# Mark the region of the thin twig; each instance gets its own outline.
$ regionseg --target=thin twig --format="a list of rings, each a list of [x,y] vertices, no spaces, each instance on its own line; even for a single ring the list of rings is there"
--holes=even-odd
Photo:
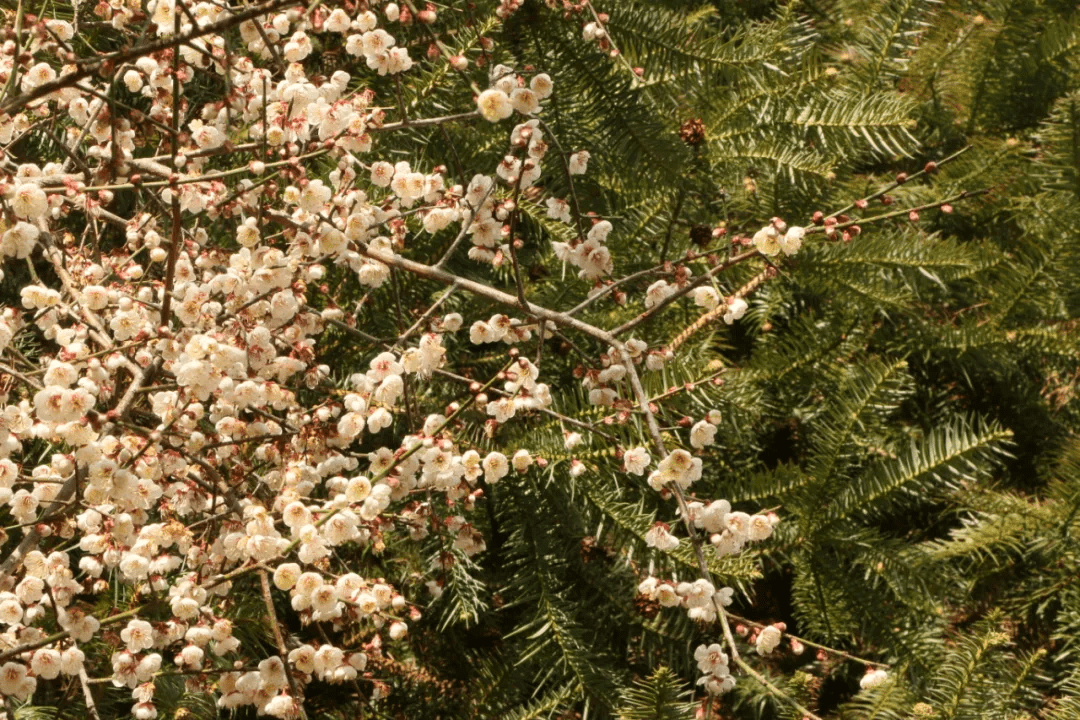
[[[302,703],[298,685],[294,677],[288,658],[288,651],[277,618],[270,587],[268,575],[266,569],[260,569],[259,573],[263,599],[268,613],[268,619],[274,635],[280,659],[283,665],[292,698],[303,719],[307,717]]]
[[[927,167],[906,177],[902,182],[898,180],[875,192],[863,198],[861,202],[870,202],[884,195],[899,186],[910,182],[949,163],[970,150],[972,146],[968,145],[956,152],[937,162],[933,170]],[[825,217],[835,217],[857,207],[859,201],[855,201],[834,212]]]
[[[831,654],[835,655],[870,666],[886,669],[890,667],[888,664],[875,661],[868,660],[837,649],[814,642],[793,634],[785,630],[784,634],[793,639],[805,645],[819,649]],[[729,612],[729,618],[734,621],[755,627],[760,629],[766,627],[765,624],[744,618]]]
[[[392,347],[393,350],[399,347],[408,340],[423,323],[428,320],[437,309],[459,288],[456,283],[450,285],[436,301],[403,333],[399,337]]]
[[[100,716],[97,710],[91,689],[89,686],[89,678],[84,666],[80,666],[78,675],[83,692],[85,703],[90,716],[94,720],[100,720]]]

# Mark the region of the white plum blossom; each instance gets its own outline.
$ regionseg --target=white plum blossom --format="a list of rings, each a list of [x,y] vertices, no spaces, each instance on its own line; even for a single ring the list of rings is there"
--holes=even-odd
[[[511,463],[516,471],[519,473],[525,473],[535,460],[527,449],[520,449],[511,457]]]
[[[885,683],[888,679],[888,674],[886,670],[879,668],[869,670],[860,680],[860,689],[867,690],[875,688]]]
[[[781,629],[774,625],[770,625],[761,629],[756,640],[756,650],[759,655],[767,655],[774,651],[781,641],[782,635]]]
[[[541,73],[534,76],[530,81],[530,88],[541,101],[551,96],[553,89],[553,84],[549,75],[545,73]]]
[[[142,620],[132,620],[128,624],[120,633],[122,639],[126,644],[129,652],[137,653],[143,650],[153,647],[154,643],[152,626],[147,622]]]
[[[661,490],[669,483],[673,483],[681,488],[686,489],[701,477],[702,467],[702,459],[691,456],[686,450],[678,449],[669,454],[660,461],[656,470],[648,478],[649,484],[656,490]]]
[[[789,256],[794,255],[801,249],[802,243],[806,233],[805,228],[796,226],[793,226],[788,228],[785,234],[780,238],[779,242],[780,248],[784,254]]]
[[[482,463],[485,481],[492,484],[497,482],[508,474],[509,470],[509,463],[506,457],[502,453],[496,452],[490,452],[484,459]]]
[[[494,88],[483,91],[477,98],[477,105],[479,112],[483,118],[491,122],[497,122],[510,117],[514,110],[514,105],[509,96],[501,90]]]
[[[776,256],[780,251],[780,235],[776,227],[772,225],[768,225],[756,232],[752,239],[753,245],[758,251],[767,256]]]
[[[33,694],[37,685],[37,679],[29,675],[27,666],[21,663],[8,661],[0,667],[0,694],[10,696],[23,701]]]
[[[587,167],[590,157],[590,153],[584,149],[571,155],[568,162],[570,174],[575,175],[583,174],[587,171]]]
[[[714,443],[717,430],[716,426],[703,419],[697,423],[691,428],[690,439],[691,446],[697,449],[701,449]]]
[[[718,306],[720,301],[720,297],[716,290],[710,286],[701,286],[693,290],[691,294],[696,305],[707,310],[712,310]]]
[[[749,306],[746,301],[739,297],[728,298],[727,309],[723,317],[725,323],[730,325],[744,316]]]
[[[36,183],[24,183],[15,187],[13,194],[10,201],[12,209],[17,217],[25,219],[37,219],[45,215],[48,209],[48,202],[46,194]]]
[[[635,475],[642,475],[648,467],[651,462],[651,458],[646,448],[642,447],[637,447],[626,452],[624,456],[624,461],[627,471]]]
[[[663,301],[677,292],[678,288],[664,280],[658,280],[649,286],[645,294],[645,305],[646,309],[650,309],[658,305]]]
[[[710,645],[700,645],[695,649],[694,658],[697,663],[699,671],[705,674],[720,677],[729,675],[728,656],[719,644],[714,643]]]
[[[657,523],[645,534],[645,543],[651,547],[654,547],[662,551],[667,551],[673,549],[679,545],[679,539],[670,533],[668,526],[663,523]]]

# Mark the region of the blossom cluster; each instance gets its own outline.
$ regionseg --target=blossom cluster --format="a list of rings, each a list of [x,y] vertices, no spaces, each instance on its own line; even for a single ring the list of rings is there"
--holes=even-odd
[[[735,681],[730,672],[728,655],[724,653],[721,645],[714,643],[710,645],[701,645],[696,648],[694,655],[699,671],[704,674],[698,681],[698,685],[703,685],[710,695],[719,695],[734,688]]]
[[[535,447],[490,447],[500,426],[537,414],[564,424],[565,474],[574,479],[590,470],[579,450],[592,425],[560,416],[541,352],[527,356],[518,346],[543,345],[572,314],[533,312],[521,281],[522,215],[554,228],[551,245],[528,250],[573,267],[592,288],[586,303],[613,289],[612,220],[581,209],[574,185],[604,163],[580,147],[564,150],[544,117],[556,87],[547,72],[495,63],[489,37],[449,53],[438,33],[439,11],[388,2],[270,3],[265,12],[198,0],[101,1],[92,10],[129,48],[100,64],[72,61],[75,26],[56,18],[30,22],[0,56],[0,73],[20,92],[0,117],[0,143],[10,150],[45,125],[57,128],[64,154],[41,159],[0,156],[0,254],[9,273],[31,271],[14,305],[0,311],[0,504],[9,519],[0,576],[0,695],[23,702],[61,675],[88,682],[87,669],[112,668],[101,681],[130,694],[134,717],[153,720],[159,678],[176,675],[214,693],[219,708],[295,719],[312,682],[350,683],[362,678],[386,645],[404,642],[443,590],[447,568],[487,550],[476,503],[500,481],[551,466]],[[625,472],[661,501],[680,499],[685,532],[659,521],[640,540],[663,553],[697,541],[726,557],[770,536],[779,518],[688,495],[707,473],[709,454],[724,442],[718,410],[675,430],[677,447],[669,452],[655,436],[619,454]],[[577,376],[591,405],[614,410],[617,423],[650,411],[638,370],[660,376],[675,358],[670,348],[593,332],[603,352]],[[498,309],[398,313],[398,337],[373,337],[358,320],[369,297],[397,299],[404,272],[498,300]],[[482,168],[450,169],[421,152],[407,158],[381,143],[386,134],[459,122],[475,124],[495,138]],[[682,297],[731,324],[744,316],[749,303],[681,263],[639,293],[648,313]],[[663,607],[684,607],[693,620],[716,623],[735,596],[711,577],[663,580],[648,576],[637,592]],[[420,68],[466,79],[458,112],[435,118],[413,118],[400,85]],[[250,648],[235,621],[240,598],[254,601],[275,634],[276,649]],[[796,254],[806,232],[774,218],[752,241],[763,255]],[[694,653],[708,693],[725,692],[734,684],[724,649],[711,644]],[[452,366],[453,352],[498,355],[506,365],[492,373]],[[472,277],[510,272],[522,297],[513,299]],[[613,50],[602,13],[583,27],[584,39]],[[435,378],[468,387],[450,403],[428,391]],[[380,565],[407,544],[437,539],[441,552],[421,561],[415,545]],[[361,347],[344,367],[325,348],[342,347],[344,337]],[[281,638],[275,608],[287,609],[294,634]],[[460,255],[472,261],[468,278],[448,273]],[[424,265],[415,249],[438,246],[440,256]],[[127,608],[102,614],[98,601],[109,596]],[[496,16],[509,16],[521,3],[502,0]],[[767,653],[772,635],[761,632],[756,647]],[[410,570],[384,577],[397,558]],[[474,83],[473,68],[483,68],[484,90]],[[328,48],[342,49],[328,68]]]
[[[428,379],[446,363],[445,337],[463,327],[457,313],[434,318],[428,332],[374,355],[335,392],[332,368],[319,359],[319,336],[348,316],[325,297],[327,277],[347,271],[361,285],[378,289],[391,275],[384,261],[410,230],[404,216],[419,204],[422,229],[433,234],[457,222],[472,235],[475,257],[491,262],[503,241],[503,222],[513,207],[496,197],[493,177],[477,175],[467,188],[445,186],[441,168],[422,170],[407,161],[364,160],[385,120],[370,91],[355,91],[353,71],[311,72],[317,44],[339,41],[376,76],[408,73],[414,61],[393,33],[402,10],[288,9],[235,23],[242,50],[228,50],[225,35],[204,29],[228,21],[234,12],[210,3],[152,0],[146,10],[158,37],[193,36],[194,40],[143,55],[117,68],[117,80],[147,107],[146,121],[178,128],[168,155],[145,155],[133,117],[112,117],[105,92],[68,84],[2,121],[5,144],[32,130],[32,117],[56,114],[95,169],[94,180],[65,161],[20,164],[4,178],[4,199],[11,218],[0,237],[0,253],[14,261],[39,256],[54,267],[57,283],[36,281],[21,288],[21,308],[7,308],[0,319],[0,346],[32,334],[46,344],[39,376],[4,401],[0,499],[17,524],[15,564],[0,590],[0,646],[14,651],[0,668],[0,693],[26,701],[44,680],[84,674],[84,650],[114,618],[91,615],[78,597],[124,583],[136,597],[155,593],[167,599],[167,614],[133,612],[111,657],[113,685],[131,688],[135,717],[154,718],[154,679],[168,669],[204,671],[251,657],[224,613],[234,582],[265,571],[303,623],[366,628],[368,647],[401,640],[422,611],[388,581],[333,566],[348,548],[382,547],[395,529],[416,540],[434,530],[465,555],[483,551],[484,541],[468,519],[481,480],[493,485],[512,468],[526,473],[533,459],[527,450],[512,457],[459,447],[447,429],[451,410],[411,421],[401,416],[408,383]],[[217,701],[223,709],[252,705],[262,714],[293,718],[308,681],[347,682],[365,670],[367,655],[358,649],[317,641],[256,661],[259,669],[220,674]],[[504,423],[519,410],[548,406],[552,398],[536,367],[523,358],[506,370],[501,397],[480,407]],[[19,89],[28,93],[77,71],[72,65],[55,72],[49,53],[63,62],[72,25],[51,19],[45,25],[60,45],[35,40],[23,49],[44,59],[19,74]],[[546,146],[535,120],[515,128],[512,146],[524,156],[501,163],[494,175],[520,189],[536,181]],[[521,78],[499,69],[492,87],[518,112],[531,116],[553,89],[547,75],[534,74],[528,88],[516,86]],[[114,226],[122,239],[119,250],[100,254],[65,231],[69,216]],[[226,80],[226,100],[189,108],[186,90],[200,72]],[[526,342],[532,331],[499,315],[487,327],[487,341]],[[127,217],[118,214],[117,195],[151,188],[166,211],[140,206]],[[214,158],[244,148],[257,158],[233,171],[215,171]],[[132,9],[122,2],[97,9],[119,30],[133,20]],[[328,174],[312,177],[303,160],[326,155],[338,163]],[[52,622],[64,632],[59,640],[44,642]],[[39,460],[38,443],[56,448]],[[275,236],[267,219],[287,228]],[[5,54],[5,73],[19,71]]]
[[[801,248],[806,232],[805,228],[797,226],[788,227],[786,223],[780,218],[773,218],[770,223],[759,230],[753,236],[752,243],[756,249],[766,256],[775,256],[782,253],[787,256],[795,255]]]
[[[771,536],[778,517],[773,513],[753,515],[732,510],[729,501],[717,500],[706,504],[696,499],[686,504],[689,511],[688,520],[696,532],[703,532],[718,557],[738,554],[751,542],[764,540]],[[638,593],[646,599],[663,607],[685,607],[692,619],[710,623],[716,621],[721,608],[731,604],[734,592],[732,588],[723,588],[717,591],[710,580],[703,578],[690,582],[664,581],[650,575],[639,584]],[[700,472],[700,458],[693,458],[686,451],[676,450],[666,457],[649,478],[656,489],[681,489],[683,481],[689,486],[689,478]],[[664,552],[670,552],[679,547],[682,542],[667,523],[657,522],[646,534],[644,539],[648,545]],[[669,458],[676,458],[670,462],[665,463]]]
[[[728,587],[718,589],[708,580],[702,578],[689,582],[661,581],[654,577],[648,577],[637,586],[638,594],[650,601],[658,603],[662,607],[684,607],[691,619],[707,623],[716,622],[723,607],[729,606],[733,602],[734,590]]]

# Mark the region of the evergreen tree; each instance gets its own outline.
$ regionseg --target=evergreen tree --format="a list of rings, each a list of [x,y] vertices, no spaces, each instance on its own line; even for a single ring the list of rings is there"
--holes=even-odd
[[[431,3],[266,2],[230,4],[214,45],[151,32],[211,10],[212,5],[157,5],[24,3],[6,11],[10,38],[0,116],[5,145],[4,296],[13,337],[3,353],[7,407],[33,399],[64,347],[25,288],[64,287],[76,258],[146,256],[145,334],[184,331],[185,296],[170,297],[179,245],[194,242],[189,270],[213,252],[242,253],[245,222],[265,247],[329,246],[316,229],[340,210],[345,250],[308,276],[298,260],[286,285],[217,305],[218,315],[242,318],[251,306],[305,371],[281,382],[302,410],[230,400],[190,428],[206,439],[188,458],[194,491],[210,498],[205,516],[181,518],[213,553],[264,509],[283,535],[286,558],[222,562],[202,583],[232,581],[228,597],[208,599],[201,621],[231,620],[244,659],[207,654],[202,667],[168,664],[190,641],[165,640],[151,707],[160,718],[255,717],[252,704],[227,705],[229,671],[247,672],[303,646],[348,648],[366,660],[346,681],[289,663],[282,691],[307,718],[941,718],[1080,718],[1080,450],[1077,396],[1080,299],[1080,22],[1072,5],[1034,0],[839,0],[823,3],[519,0]],[[74,518],[99,502],[20,515],[14,500],[3,507],[2,592],[22,587],[26,538],[71,555],[78,605],[112,624],[85,644],[85,673],[39,680],[31,698],[0,688],[14,719],[140,716],[114,665],[129,612],[167,635],[182,567],[162,571],[163,584],[133,582],[115,562],[96,580],[79,561],[94,556]],[[427,452],[418,436],[487,458],[500,452],[506,473],[477,471],[464,486],[412,485],[360,525],[364,534],[314,560],[298,559],[283,507],[308,502],[325,524],[354,474],[382,484]],[[240,57],[284,87],[300,62],[313,90],[346,71],[344,97],[365,97],[364,127],[271,143],[267,111],[288,119],[301,98],[230,102]],[[273,570],[283,563],[387,584],[407,602],[342,619],[315,617]],[[397,360],[431,336],[446,348],[423,372],[397,370],[402,389],[350,444],[334,445],[362,374],[387,351]],[[99,405],[93,423],[157,443],[173,424],[149,395],[182,388],[181,372],[125,350],[150,376],[146,389],[121,369],[132,398]],[[81,182],[29,253],[17,249],[23,165],[55,162]],[[54,453],[77,457],[76,442],[20,428],[17,482],[63,482]],[[369,8],[410,62],[358,51],[345,32],[321,31],[339,9],[355,24]],[[766,540],[726,553],[724,531],[699,520],[711,500],[758,519],[772,518]],[[705,578],[735,592],[713,621],[662,598],[656,587]],[[35,115],[34,103],[84,69],[105,114],[97,125],[58,105]],[[339,448],[345,463],[291,496],[282,456]],[[204,162],[213,221],[180,207],[178,148]],[[49,598],[0,636],[0,662],[32,660],[17,623],[68,633]],[[650,475],[671,450],[702,459],[694,484]],[[342,186],[352,183],[374,209],[358,236],[347,230]],[[533,82],[539,109],[524,134],[507,92]],[[725,652],[734,688],[702,668],[713,643]],[[489,198],[497,203],[491,243],[469,224]],[[520,402],[529,362],[551,399]],[[256,424],[299,436],[317,451],[247,432]],[[191,119],[228,129],[207,152]],[[577,251],[591,235],[610,253],[610,267]],[[282,287],[296,288],[298,306],[282,310],[268,301]],[[410,196],[389,181],[396,173],[429,183]],[[147,508],[156,523],[179,517],[164,500]],[[651,469],[632,473],[635,448],[648,448]],[[157,221],[155,249],[131,223]],[[531,154],[542,156],[542,173],[526,181]],[[99,284],[136,282],[117,269]],[[39,61],[56,70],[28,84]],[[117,150],[130,130],[134,159]],[[85,60],[62,72],[66,52]],[[485,190],[475,175],[501,177]]]

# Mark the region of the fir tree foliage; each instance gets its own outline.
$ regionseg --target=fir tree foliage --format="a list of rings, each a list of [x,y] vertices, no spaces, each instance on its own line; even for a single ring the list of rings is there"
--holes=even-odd
[[[547,217],[544,197],[567,197],[615,225],[609,244],[630,300],[609,293],[574,315],[595,327],[614,328],[640,319],[645,288],[681,265],[701,276],[712,259],[733,258],[773,215],[810,228],[815,210],[844,216],[862,232],[807,243],[797,257],[738,263],[709,282],[726,298],[768,273],[749,295],[744,319],[727,325],[684,298],[628,333],[656,348],[679,346],[673,360],[641,378],[669,448],[691,448],[688,422],[718,409],[719,429],[691,498],[728,498],[736,510],[770,509],[782,519],[771,540],[738,555],[705,559],[716,580],[737,590],[731,612],[744,660],[768,685],[741,671],[735,692],[714,698],[698,687],[694,648],[721,640],[720,630],[634,594],[646,576],[693,581],[700,563],[688,540],[666,553],[649,546],[646,536],[657,521],[673,522],[675,504],[623,469],[622,453],[649,436],[641,410],[592,406],[579,378],[608,349],[588,338],[558,334],[520,349],[541,359],[556,415],[534,412],[494,427],[477,411],[453,430],[482,453],[527,448],[547,464],[482,487],[473,518],[487,548],[470,557],[444,532],[431,532],[421,543],[353,551],[342,559],[365,577],[386,577],[421,599],[422,617],[356,687],[318,683],[307,717],[685,720],[804,717],[791,700],[822,718],[980,720],[1080,718],[1080,388],[1080,15],[1069,4],[1043,0],[827,0],[823,2],[525,1],[504,20],[493,1],[439,3],[439,23],[402,31],[415,58],[432,48],[484,61],[460,76],[445,62],[422,62],[401,82],[359,72],[356,58],[321,47],[328,68],[345,67],[398,118],[440,117],[461,111],[461,98],[496,63],[549,73],[557,91],[540,116],[561,157],[585,148],[592,154],[587,175],[571,176],[551,157],[539,186],[519,196],[519,257],[529,301],[545,308],[574,308],[594,287],[550,250],[588,229]],[[346,269],[334,268],[328,280],[357,327],[327,327],[332,382],[340,389],[437,302],[471,321],[494,313],[488,299],[396,270],[377,292],[344,283]],[[476,117],[379,137],[381,155],[444,168],[461,185],[500,162],[506,143]],[[157,682],[158,716],[187,720],[224,717],[205,686],[165,676]],[[446,338],[465,382],[494,376],[506,362],[504,349]],[[467,397],[460,378],[436,373],[411,385],[402,403],[446,407]],[[254,584],[237,588],[231,608],[245,647],[275,648],[270,630],[240,623],[263,603]],[[514,293],[514,269],[471,263],[462,252],[447,257],[446,271]],[[79,17],[90,30],[72,43],[109,50],[113,36],[95,37],[91,4],[48,3],[42,14]],[[76,717],[75,711],[44,691],[12,711],[18,720]],[[408,251],[435,259],[454,246],[456,229],[426,234],[409,226]],[[95,684],[101,718],[129,713],[130,692]],[[774,654],[758,656],[748,638],[776,621],[790,634]],[[15,148],[22,157],[57,154],[45,127]],[[581,39],[594,11],[606,15],[607,47]],[[6,272],[5,301],[15,306],[34,264],[25,276]],[[887,681],[862,689],[864,670],[887,666]],[[284,627],[293,646],[317,632],[298,624]],[[326,175],[334,166],[320,159],[308,171]],[[15,350],[34,359],[42,351],[28,343]]]

